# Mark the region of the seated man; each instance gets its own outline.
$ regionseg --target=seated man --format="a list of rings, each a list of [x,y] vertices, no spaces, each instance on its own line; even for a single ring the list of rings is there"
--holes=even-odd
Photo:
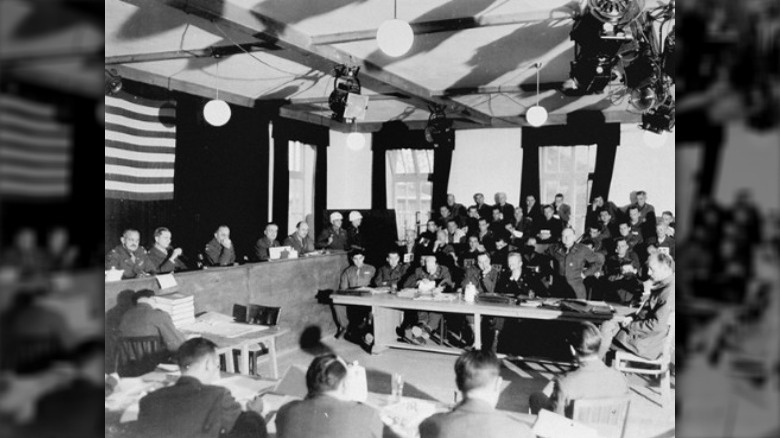
[[[669,235],[668,229],[670,228],[663,222],[656,225],[656,235],[651,237],[647,240],[647,244],[655,247],[659,251],[670,255],[675,260],[675,238]]]
[[[205,258],[204,263],[208,266],[229,266],[233,264],[236,258],[235,249],[230,238],[230,231],[229,227],[223,225],[218,227],[212,240],[206,244],[205,251]]]
[[[451,291],[454,287],[451,275],[447,268],[438,264],[435,256],[424,256],[423,261],[424,265],[415,269],[412,275],[408,276],[404,284],[404,288],[416,288],[422,290],[428,290]],[[441,319],[441,314],[425,311],[417,312],[417,321],[410,321],[408,311],[405,316],[405,320],[402,327],[406,328],[416,323],[428,335],[439,326]],[[406,336],[411,339],[415,339],[419,341],[422,334],[415,332],[413,337]]]
[[[508,268],[502,272],[498,279],[494,292],[499,294],[508,295],[515,297],[528,297],[535,298],[536,292],[526,282],[523,276],[523,262],[521,254],[517,252],[510,252],[507,259]],[[484,333],[483,345],[491,345],[493,352],[497,352],[498,340],[505,323],[505,318],[497,317],[487,317],[488,329]],[[492,337],[487,336],[492,334]]]
[[[640,264],[638,256],[634,252],[630,250],[626,239],[621,237],[615,241],[616,249],[605,261],[605,277],[608,300],[617,300],[621,303],[627,304],[636,299],[642,288],[638,277],[639,275]]]
[[[105,270],[114,269],[123,270],[122,278],[127,279],[150,275],[154,268],[145,249],[139,245],[140,239],[140,234],[137,230],[131,229],[126,229],[120,239],[121,244],[112,249],[106,257],[105,266]]]
[[[154,233],[155,244],[147,253],[149,259],[153,266],[153,273],[162,274],[188,269],[181,259],[182,249],[180,248],[170,249],[171,243],[172,235],[169,229],[164,227],[158,227]]]
[[[545,254],[537,252],[537,243],[535,237],[531,236],[527,239],[525,246],[521,248],[521,253],[523,260],[523,274],[525,281],[534,292],[540,296],[549,296],[549,289],[551,285],[553,270],[552,259]]]
[[[554,214],[554,207],[551,205],[545,205],[543,208],[543,217],[539,221],[534,223],[534,228],[538,243],[543,244],[552,244],[560,241],[563,228],[564,228],[562,220],[555,217]]]
[[[491,258],[494,266],[500,266],[502,271],[507,268],[507,259],[510,252],[516,251],[515,247],[509,244],[510,239],[509,234],[505,229],[504,232],[495,235],[495,249],[492,253],[492,257]]]
[[[572,418],[572,402],[581,399],[607,398],[624,396],[629,394],[629,386],[622,373],[605,365],[598,356],[599,349],[602,344],[602,339],[598,328],[592,322],[583,322],[573,335],[570,344],[570,348],[575,358],[578,368],[550,382],[543,392],[533,393],[530,397],[530,405],[531,413],[537,415],[541,409],[545,409]]]
[[[337,338],[346,332],[345,339],[361,344],[364,348],[368,348],[373,341],[373,337],[368,328],[368,320],[370,312],[370,308],[366,306],[355,306],[333,305],[333,309],[337,332],[335,336]],[[353,264],[344,270],[340,277],[339,289],[344,290],[370,286],[372,280],[376,273],[375,267],[364,263],[365,257],[362,251],[353,251],[350,258]]]
[[[492,219],[489,226],[489,230],[495,235],[506,231],[505,225],[510,221],[506,219],[502,216],[502,209],[498,206],[494,206],[492,210]]]
[[[482,350],[474,350],[463,353],[457,360],[455,364],[456,384],[462,395],[463,400],[449,412],[435,414],[422,422],[419,427],[420,438],[504,438],[508,437],[519,438],[530,438],[534,436],[528,426],[495,409],[501,390],[500,368],[502,364],[493,352]]]
[[[494,293],[499,277],[499,271],[493,268],[490,255],[487,253],[480,253],[477,258],[477,266],[473,266],[467,269],[462,284],[464,291],[470,284],[475,287],[478,294],[487,293]],[[474,329],[474,319],[473,315],[466,315],[465,318],[469,330],[466,336],[465,344],[470,345],[473,343]],[[489,319],[489,324],[492,324],[492,319]]]
[[[625,239],[628,244],[630,250],[634,251],[638,251],[640,249],[640,245],[643,243],[643,239],[641,233],[632,229],[628,222],[621,222],[618,227],[619,234],[613,238],[613,244],[616,239],[621,238]]]
[[[265,421],[262,416],[262,400],[258,397],[247,403],[247,411],[242,411],[241,406],[226,388],[212,384],[220,379],[220,362],[216,350],[216,346],[212,341],[199,337],[186,341],[180,348],[178,354],[178,364],[182,374],[173,386],[161,388],[141,398],[139,406],[138,423],[141,436],[153,438],[178,437],[242,437],[263,438],[267,436]]]
[[[279,409],[276,418],[277,438],[382,438],[384,426],[378,412],[373,408],[361,403],[346,400],[346,385],[347,365],[342,359],[331,353],[318,356],[313,360],[306,373],[306,382],[308,393],[305,399],[290,402]]]
[[[674,296],[675,286],[674,261],[668,254],[656,253],[647,258],[648,274],[652,282],[648,287],[650,291],[650,295],[641,307],[633,314],[625,317],[619,324],[611,320],[604,322],[601,327],[603,342],[599,352],[599,357],[603,359],[610,348],[627,350],[633,354],[649,359],[656,359],[662,354],[663,344],[668,332],[668,323],[671,314],[674,310],[675,300]]]
[[[481,252],[479,249],[479,238],[475,235],[469,235],[467,240],[468,248],[460,254],[458,258],[462,269],[467,270],[468,268],[476,265],[476,261],[478,256]]]
[[[278,234],[278,225],[270,223],[265,226],[263,237],[259,238],[255,244],[253,261],[266,261],[270,260],[269,248],[279,247],[280,245],[276,238]]]
[[[154,292],[149,289],[143,289],[134,293],[132,299],[134,307],[125,312],[121,319],[118,329],[120,340],[127,338],[157,337],[165,350],[160,352],[150,352],[150,358],[136,358],[125,370],[121,363],[119,372],[120,376],[140,375],[153,370],[157,365],[165,360],[179,348],[186,338],[173,324],[171,316],[166,312],[156,308],[157,299]]]
[[[490,230],[487,219],[480,218],[478,222],[478,229],[476,233],[480,246],[480,251],[485,252],[491,252],[495,250],[495,239],[493,234]]]
[[[285,239],[283,245],[291,247],[301,255],[311,253],[316,251],[313,239],[309,234],[309,225],[305,221],[301,221],[296,224],[296,231]]]
[[[389,287],[393,289],[398,289],[406,275],[408,267],[408,265],[400,263],[400,253],[396,250],[391,250],[386,258],[387,264],[383,266],[378,270],[376,275],[373,280],[374,286],[381,287]]]

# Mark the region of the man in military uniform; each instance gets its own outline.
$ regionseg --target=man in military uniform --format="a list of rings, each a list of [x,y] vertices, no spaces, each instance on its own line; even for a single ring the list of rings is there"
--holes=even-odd
[[[231,266],[236,260],[235,249],[230,238],[230,229],[226,226],[222,224],[216,231],[212,240],[206,244],[205,251],[205,262],[207,266]]]
[[[373,284],[378,287],[389,287],[397,289],[407,272],[408,265],[400,263],[400,256],[397,250],[391,250],[386,258],[387,264],[381,267],[378,271],[373,281]]]
[[[489,293],[494,293],[499,277],[499,271],[493,268],[490,255],[484,252],[477,255],[477,265],[466,269],[464,280],[462,282],[462,287],[465,289],[469,284],[474,285],[478,294]],[[474,319],[473,315],[466,315],[465,317],[468,328],[467,337],[464,341],[467,345],[473,343],[474,329]]]
[[[575,242],[575,234],[573,229],[567,228],[562,231],[562,242],[550,246],[545,253],[553,258],[555,273],[553,283],[553,288],[557,296],[566,298],[571,297],[582,299],[587,299],[587,290],[584,283],[585,277],[594,275],[596,272],[600,272],[603,264],[603,259],[591,250],[583,245]]]
[[[317,247],[321,249],[340,250],[348,250],[349,248],[347,232],[342,228],[343,216],[338,212],[334,212],[330,214],[330,220],[331,226],[324,230],[321,233],[317,240]]]
[[[357,211],[351,211],[348,218],[349,218],[351,226],[347,231],[349,249],[361,251],[365,251],[365,244],[363,239],[363,235],[360,228],[362,223],[363,218],[361,213]]]
[[[154,234],[155,244],[148,250],[147,255],[154,268],[152,273],[163,274],[187,269],[186,264],[181,260],[182,248],[171,249],[172,234],[168,228],[160,227],[155,230]]]
[[[500,294],[505,295],[529,297],[535,297],[535,293],[527,283],[523,277],[523,262],[521,254],[517,252],[511,252],[507,259],[508,269],[502,272],[498,278],[496,283],[494,292]],[[497,317],[491,317],[487,319],[489,330],[486,330],[482,345],[491,345],[492,351],[497,352],[498,339],[505,323],[505,318]]]
[[[154,271],[154,267],[148,257],[146,250],[139,245],[140,239],[140,235],[139,231],[132,229],[126,229],[120,239],[121,244],[112,249],[107,255],[105,265],[106,270],[113,269],[123,270],[122,279],[128,279],[148,275]]]
[[[447,267],[439,265],[435,256],[429,255],[423,257],[423,266],[416,269],[413,274],[408,277],[404,283],[404,288],[418,288],[432,285],[443,291],[450,291],[455,287],[449,270]],[[417,323],[428,335],[438,327],[442,317],[439,313],[421,311],[416,313],[417,319]],[[411,325],[408,317],[414,314],[406,313],[402,329]],[[414,338],[421,342],[420,336],[415,333]],[[407,336],[411,340],[413,337]]]
[[[373,342],[373,336],[368,325],[370,313],[370,308],[366,306],[354,306],[334,305],[333,309],[337,330],[336,339],[344,333],[345,339],[359,344],[368,350]],[[339,290],[345,290],[369,286],[376,273],[376,269],[372,266],[364,263],[365,257],[362,251],[353,251],[350,258],[353,264],[342,272],[339,285]]]
[[[254,249],[255,253],[254,261],[267,261],[270,259],[269,248],[279,247],[280,245],[276,238],[278,234],[278,225],[269,222],[264,229],[264,235],[257,241]]]
[[[309,234],[309,225],[304,221],[300,221],[296,226],[296,231],[284,240],[284,246],[290,246],[301,255],[314,252],[316,251],[313,239]]]

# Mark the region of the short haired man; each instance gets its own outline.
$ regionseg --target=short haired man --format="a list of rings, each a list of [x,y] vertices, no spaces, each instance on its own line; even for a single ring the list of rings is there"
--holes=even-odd
[[[521,254],[517,252],[509,252],[507,259],[507,268],[502,271],[497,280],[494,290],[495,293],[517,297],[527,297],[535,293],[526,282],[523,276],[523,263]],[[490,317],[488,320],[488,325],[492,333],[486,333],[486,335],[492,334],[492,338],[486,336],[485,340],[490,342],[483,342],[483,345],[491,345],[492,352],[497,352],[498,340],[505,323],[505,318],[497,317]]]
[[[290,402],[279,409],[276,418],[277,437],[282,438],[379,438],[383,436],[384,427],[378,412],[373,408],[361,403],[347,400],[346,389],[347,364],[333,353],[316,357],[309,366],[306,375],[308,394],[305,399]]]
[[[615,240],[615,251],[606,259],[604,270],[605,270],[606,290],[609,296],[607,297],[610,301],[614,299],[622,303],[627,304],[634,300],[641,292],[642,287],[639,281],[639,271],[641,266],[638,255],[628,247],[629,245],[625,238],[621,237]]]
[[[674,237],[670,236],[668,231],[669,226],[662,222],[656,225],[656,232],[655,236],[651,236],[647,241],[647,245],[652,245],[660,252],[668,253],[674,259],[676,258],[675,251],[675,241]]]
[[[448,268],[439,264],[435,256],[429,255],[423,257],[423,266],[418,268],[410,275],[409,275],[404,283],[404,288],[425,288],[432,286],[442,291],[451,291],[455,286]],[[425,311],[417,312],[417,324],[422,326],[422,329],[429,333],[433,332],[438,326],[441,319],[441,314]],[[408,320],[404,322],[403,327],[411,325]]]
[[[676,225],[674,214],[670,211],[664,211],[661,217],[662,223],[667,226],[667,235],[670,237],[674,237],[675,233]]]
[[[320,233],[316,243],[318,248],[322,249],[339,250],[345,251],[349,249],[349,245],[347,232],[342,228],[343,216],[338,212],[332,212],[329,217],[331,225]]]
[[[289,236],[285,239],[283,245],[292,247],[300,255],[311,253],[316,251],[313,239],[309,234],[310,227],[307,222],[301,221],[296,224],[296,230]]]
[[[464,288],[471,284],[475,286],[478,293],[494,293],[499,276],[499,271],[493,268],[490,254],[483,252],[478,254],[477,259],[477,266],[473,266],[466,269],[464,278],[461,285]]]
[[[529,219],[533,223],[539,222],[543,216],[540,206],[537,201],[535,195],[527,195],[525,200],[525,204],[523,207],[525,217]]]
[[[515,207],[511,204],[507,202],[507,197],[506,193],[502,192],[497,192],[494,197],[495,201],[494,209],[499,208],[501,215],[502,220],[509,221],[513,216]]]
[[[656,222],[656,216],[654,206],[646,202],[647,196],[645,191],[641,190],[636,192],[636,203],[633,205],[637,207],[640,214],[642,222],[648,222],[650,227],[654,227]]]
[[[149,249],[147,253],[150,261],[154,267],[153,272],[157,274],[164,274],[176,271],[186,270],[187,266],[183,262],[180,257],[183,252],[181,248],[171,249],[172,234],[168,228],[160,227],[154,231],[154,236],[155,244]]]
[[[464,269],[471,267],[476,265],[478,256],[481,252],[479,249],[479,240],[478,236],[474,235],[469,235],[467,241],[467,249],[460,254],[458,258],[460,263],[460,267]]]
[[[549,296],[549,291],[551,284],[553,273],[553,259],[546,254],[537,251],[537,242],[535,236],[529,236],[524,246],[519,250],[523,259],[522,268],[525,281],[534,292],[539,296]]]
[[[459,220],[459,225],[463,226],[462,225],[464,220],[466,216],[466,210],[465,206],[456,202],[454,194],[450,193],[447,196],[446,204],[450,210],[452,215]]]
[[[373,335],[369,332],[368,319],[370,312],[370,308],[366,306],[356,306],[334,305],[337,329],[336,339],[346,332],[345,339],[361,344],[364,348],[369,349],[373,341]],[[377,270],[372,266],[364,263],[365,257],[363,251],[353,251],[350,255],[352,264],[343,271],[340,278],[339,289],[344,290],[370,286]]]
[[[555,210],[554,205],[543,205],[543,218],[534,222],[535,234],[537,238],[537,242],[541,244],[551,244],[560,241],[562,231],[564,227],[562,220],[555,217],[554,214]]]
[[[422,422],[419,427],[420,438],[503,438],[507,437],[522,438],[530,438],[534,436],[528,426],[512,419],[502,412],[495,409],[501,391],[500,362],[493,352],[484,350],[474,350],[463,353],[457,360],[455,364],[456,384],[464,399],[449,412],[435,414]]]
[[[475,204],[471,207],[475,207],[478,213],[479,217],[489,220],[492,217],[491,208],[489,205],[485,203],[485,198],[483,193],[474,193],[473,197]]]
[[[270,260],[270,254],[269,249],[272,248],[279,247],[280,245],[277,239],[278,233],[278,225],[269,222],[264,229],[263,236],[257,240],[254,249],[254,261],[266,261]]]
[[[466,241],[466,233],[462,231],[462,229],[458,227],[458,223],[455,219],[451,219],[447,221],[445,230],[447,234],[448,243],[452,245],[455,250],[459,252],[462,248]]]
[[[600,328],[604,341],[598,354],[603,359],[610,348],[627,350],[633,354],[649,359],[656,359],[662,354],[663,344],[668,332],[669,319],[674,311],[675,301],[674,295],[675,287],[674,260],[668,254],[656,253],[649,256],[647,261],[648,275],[651,281],[645,283],[646,290],[650,292],[649,296],[642,306],[634,313],[626,317],[618,324],[613,320],[605,321]]]
[[[570,225],[571,208],[568,204],[564,203],[564,196],[561,192],[555,195],[554,202],[552,205],[554,209],[554,214],[557,218],[561,220],[564,227]]]
[[[230,228],[224,225],[220,225],[216,231],[212,240],[206,244],[205,251],[205,262],[207,266],[229,266],[235,263],[236,255],[235,248],[230,238]]]
[[[592,276],[601,271],[604,260],[591,250],[583,245],[575,242],[575,234],[573,229],[565,228],[561,236],[561,242],[550,246],[545,253],[553,258],[555,271],[553,286],[556,295],[560,297],[571,297],[579,299],[587,299],[587,290],[583,280],[588,276]]]
[[[629,246],[632,251],[637,251],[639,247],[643,242],[643,240],[641,232],[634,230],[628,222],[621,222],[618,226],[618,233],[613,239],[613,247],[615,241],[620,238],[625,239]]]
[[[480,244],[480,250],[484,252],[491,252],[495,250],[495,237],[490,228],[488,220],[484,218],[480,218],[478,225],[478,230],[476,235]]]
[[[530,396],[530,408],[532,414],[538,414],[539,410],[544,409],[572,418],[573,413],[572,409],[574,400],[620,397],[629,394],[629,386],[622,373],[605,365],[598,355],[602,340],[599,330],[592,322],[583,322],[570,338],[570,348],[578,366],[577,369],[553,380],[543,391],[535,393]]]
[[[172,318],[167,312],[157,309],[157,299],[154,292],[148,288],[134,292],[132,299],[134,306],[125,312],[118,327],[119,340],[138,338],[156,338],[166,351],[150,352],[150,357],[138,358],[134,361],[128,361],[124,369],[117,370],[121,376],[135,377],[151,371],[179,348],[186,338],[173,324]]]
[[[386,257],[387,264],[379,268],[376,275],[373,280],[373,284],[378,287],[389,287],[393,289],[397,289],[405,277],[408,269],[408,265],[402,264],[399,252],[396,250],[391,250]]]
[[[150,393],[142,398],[139,405],[138,426],[142,436],[157,438],[178,436],[197,437],[225,437],[229,438],[248,437],[263,438],[267,436],[266,424],[262,416],[262,402],[259,396],[247,403],[247,411],[242,412],[241,406],[235,399],[227,388],[213,384],[220,379],[220,362],[216,350],[216,344],[204,338],[199,337],[188,340],[178,350],[178,364],[182,374],[173,386],[162,388]]]
[[[144,248],[140,246],[140,233],[134,229],[126,229],[120,238],[121,244],[112,249],[106,257],[105,266],[106,270],[113,269],[123,270],[122,278],[127,279],[146,276],[154,271],[154,267],[148,256],[147,252]]]

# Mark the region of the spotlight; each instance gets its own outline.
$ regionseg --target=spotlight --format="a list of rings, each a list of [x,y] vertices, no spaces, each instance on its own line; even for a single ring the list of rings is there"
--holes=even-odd
[[[452,122],[446,117],[444,106],[438,105],[433,107],[429,107],[431,113],[430,113],[427,125],[424,131],[425,138],[427,142],[438,146],[447,143],[451,141]]]
[[[640,89],[634,89],[631,91],[630,102],[633,107],[643,112],[644,112],[652,108],[656,105],[658,99],[656,93],[651,86],[647,86]]]
[[[642,115],[642,120],[641,129],[658,134],[663,131],[667,131],[671,132],[675,125],[675,111],[674,102],[669,96],[664,103],[648,111]]]
[[[117,93],[122,90],[122,79],[116,72],[105,69],[104,79],[105,95],[112,95]]]
[[[588,0],[588,8],[592,16],[606,24],[614,26],[623,26],[634,20],[641,12],[644,8],[645,0]]]
[[[351,67],[341,64],[334,67],[334,89],[329,97],[329,107],[333,112],[332,119],[342,122],[345,122],[345,111],[347,108],[350,95],[360,95],[361,91],[360,81],[357,77],[360,67],[358,66]]]

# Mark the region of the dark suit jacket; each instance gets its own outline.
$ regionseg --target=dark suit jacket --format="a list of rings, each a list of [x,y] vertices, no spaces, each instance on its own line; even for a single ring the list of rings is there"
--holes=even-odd
[[[152,273],[159,274],[163,274],[187,269],[187,266],[177,257],[175,261],[171,262],[169,258],[171,252],[161,250],[156,246],[152,246],[152,248],[148,250],[147,255],[154,268]]]
[[[504,438],[508,437],[517,438],[534,438],[529,426],[516,420],[497,410],[483,401],[471,399],[467,399],[449,412],[436,414],[426,419],[419,425],[420,438]]]
[[[623,396],[629,394],[629,386],[624,376],[621,372],[606,366],[603,361],[597,359],[585,361],[579,368],[555,380],[555,385],[550,399],[551,403],[550,410],[559,414],[572,418],[572,401],[582,399],[606,398]]]
[[[377,272],[373,280],[373,284],[378,287],[390,287],[393,285],[400,288],[401,282],[405,277],[407,273],[409,265],[400,263],[394,268],[392,268],[388,265],[381,266]]]
[[[152,392],[141,399],[138,420],[138,426],[142,436],[149,438],[166,438],[170,437],[185,438],[217,437],[222,433],[230,432],[241,413],[241,407],[226,388],[217,386],[202,384],[198,379],[187,376],[181,376],[175,385]]]
[[[499,272],[495,269],[491,269],[488,274],[483,276],[481,269],[475,265],[466,270],[465,278],[462,283],[462,287],[465,287],[468,283],[472,283],[477,289],[479,293],[496,293],[496,287],[499,277]]]
[[[675,302],[675,278],[674,274],[668,278],[654,285],[648,300],[628,326],[624,328],[615,336],[614,340],[636,355],[650,359],[655,359],[661,356],[664,341],[668,333],[669,318],[674,310]]]
[[[383,434],[383,424],[377,411],[370,407],[357,402],[343,401],[327,395],[318,395],[302,400],[290,402],[279,409],[276,418],[277,438],[380,438]]]

